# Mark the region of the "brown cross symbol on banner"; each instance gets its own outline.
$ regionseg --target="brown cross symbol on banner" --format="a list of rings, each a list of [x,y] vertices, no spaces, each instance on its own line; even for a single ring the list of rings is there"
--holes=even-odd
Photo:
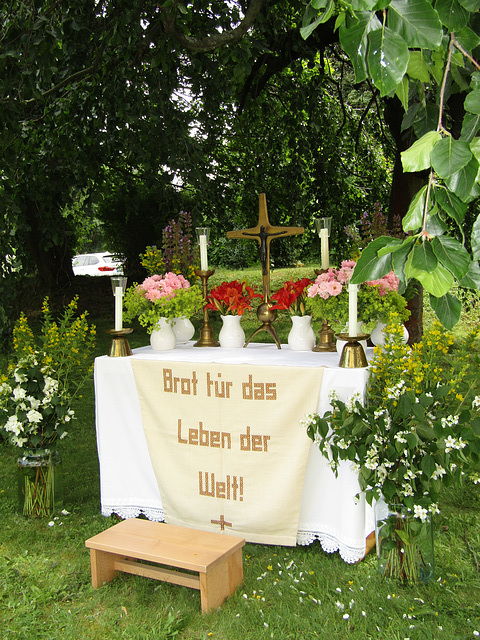
[[[257,316],[262,324],[252,335],[245,344],[245,348],[253,337],[262,330],[269,332],[274,338],[278,348],[281,348],[279,340],[275,329],[272,324],[276,317],[276,310],[270,310],[269,306],[270,284],[270,244],[271,240],[276,238],[302,234],[304,233],[304,227],[282,227],[272,226],[269,221],[266,200],[266,196],[263,192],[259,197],[259,217],[256,227],[235,231],[231,231],[227,232],[227,238],[232,239],[237,239],[258,240],[260,247],[260,258],[262,269],[262,283],[263,303],[257,308]]]
[[[232,527],[232,523],[225,521],[224,516],[222,513],[219,520],[211,520],[211,523],[214,524],[220,525],[222,531],[224,531],[225,527],[225,526],[230,527]]]

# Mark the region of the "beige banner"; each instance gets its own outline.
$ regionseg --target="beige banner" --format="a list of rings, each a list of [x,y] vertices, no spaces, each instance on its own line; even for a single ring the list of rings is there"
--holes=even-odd
[[[150,456],[160,491],[166,522],[211,531],[222,531],[243,537],[250,542],[289,545],[295,545],[306,464],[311,442],[298,422],[308,411],[316,411],[324,368],[278,367],[131,360],[140,403],[143,424]]]

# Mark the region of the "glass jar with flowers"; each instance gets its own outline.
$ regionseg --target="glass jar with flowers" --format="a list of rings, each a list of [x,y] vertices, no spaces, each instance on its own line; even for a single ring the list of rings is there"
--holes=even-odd
[[[192,285],[183,275],[169,272],[162,275],[155,274],[146,278],[140,285],[136,283],[127,289],[124,298],[125,319],[129,321],[138,316],[139,323],[146,328],[151,335],[150,339],[152,348],[158,350],[174,349],[176,342],[176,337],[172,327],[175,318],[184,317],[189,319],[203,307],[203,295],[199,285]]]
[[[479,464],[480,444],[480,398],[467,380],[469,361],[467,354],[475,349],[478,331],[466,337],[461,348],[457,347],[458,368],[452,372],[452,361],[447,355],[453,343],[453,335],[435,323],[420,342],[411,347],[403,343],[401,325],[395,320],[387,326],[385,345],[375,348],[366,398],[354,397],[343,403],[335,395],[331,396],[331,410],[322,415],[310,414],[302,421],[310,438],[315,442],[336,474],[342,461],[349,461],[358,472],[359,486],[370,504],[376,501],[376,543],[379,568],[384,577],[396,578],[406,582],[428,582],[433,576],[434,565],[433,556],[432,516],[439,512],[439,500],[442,488],[463,481],[480,482]]]
[[[206,308],[211,310],[219,312],[222,320],[222,327],[219,334],[219,342],[221,347],[232,348],[240,348],[244,346],[245,342],[245,334],[241,324],[242,315],[247,311],[253,308],[252,303],[255,298],[262,298],[262,295],[244,281],[233,280],[235,281],[225,282],[212,288],[208,296]]]
[[[304,351],[313,349],[315,342],[315,334],[311,325],[312,316],[308,312],[306,304],[306,295],[307,287],[312,284],[310,279],[304,278],[296,281],[287,281],[270,297],[270,308],[288,312],[292,321],[292,328],[289,333],[288,338],[288,344],[291,350]]]
[[[40,336],[35,336],[25,315],[21,314],[13,330],[14,357],[5,374],[0,377],[0,431],[7,442],[21,449],[22,453],[17,462],[19,512],[24,515],[37,517],[48,516],[55,510],[61,507],[63,495],[60,455],[56,448],[57,442],[63,440],[74,418],[72,403],[86,380],[91,375],[93,366],[92,357],[95,341],[95,328],[88,325],[85,313],[75,318],[77,299],[72,300],[58,320],[54,320],[50,311],[48,297],[43,302],[43,318]]]

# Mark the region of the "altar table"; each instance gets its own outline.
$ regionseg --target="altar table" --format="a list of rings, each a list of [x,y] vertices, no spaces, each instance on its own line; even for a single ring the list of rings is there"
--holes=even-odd
[[[166,362],[234,364],[281,367],[325,367],[316,410],[321,414],[330,408],[329,394],[334,389],[340,399],[346,401],[355,393],[364,394],[369,370],[362,368],[357,369],[339,368],[339,354],[291,351],[285,344],[280,350],[273,344],[252,344],[242,349],[213,348],[209,347],[195,348],[191,342],[168,351],[154,351],[149,347],[135,349],[130,357],[96,357],[94,375],[95,387],[97,443],[100,467],[101,510],[104,516],[116,514],[123,518],[136,517],[141,514],[154,521],[164,521],[162,499],[148,450],[132,363],[142,360],[158,363],[160,367]],[[300,508],[297,537],[297,544],[310,544],[317,538],[325,552],[339,552],[344,561],[352,564],[364,556],[366,538],[374,529],[373,509],[367,504],[363,495],[356,497],[360,490],[357,476],[348,461],[341,462],[337,478],[313,442],[309,449]],[[300,429],[299,424],[291,424],[292,429]]]

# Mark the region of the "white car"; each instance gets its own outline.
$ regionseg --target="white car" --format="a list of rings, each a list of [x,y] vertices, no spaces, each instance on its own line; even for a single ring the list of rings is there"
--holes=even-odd
[[[102,276],[123,275],[123,266],[120,260],[108,252],[102,253],[81,254],[77,255],[72,258],[72,266],[74,275],[79,275]]]

